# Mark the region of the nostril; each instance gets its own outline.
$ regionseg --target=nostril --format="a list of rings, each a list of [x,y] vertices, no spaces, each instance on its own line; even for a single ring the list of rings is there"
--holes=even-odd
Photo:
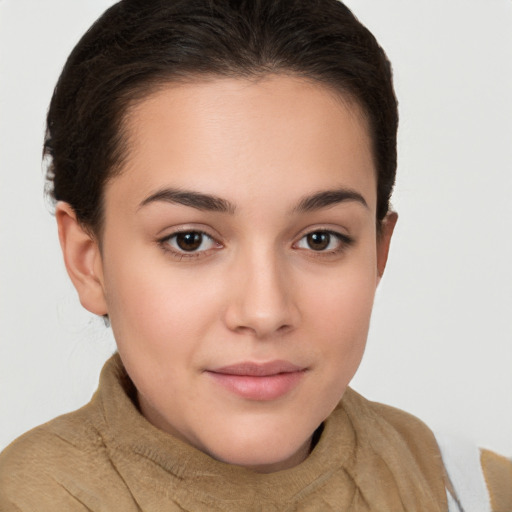
[[[288,324],[286,324],[279,327],[276,332],[282,333],[283,334],[289,332],[291,329],[292,331],[292,326]]]

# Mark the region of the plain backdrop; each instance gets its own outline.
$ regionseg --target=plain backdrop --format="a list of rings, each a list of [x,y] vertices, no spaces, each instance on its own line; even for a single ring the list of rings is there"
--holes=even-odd
[[[351,0],[346,2],[378,38],[393,63],[401,116],[398,177],[394,205],[400,216],[386,274],[378,291],[367,352],[353,386],[369,398],[395,405],[420,417],[435,430],[458,435],[512,457],[512,0]],[[61,261],[54,220],[44,199],[41,157],[45,112],[58,75],[70,50],[95,18],[113,2],[106,0],[0,0],[0,449],[24,431],[87,402],[95,390],[100,369],[115,347],[110,332],[101,321],[82,310]]]

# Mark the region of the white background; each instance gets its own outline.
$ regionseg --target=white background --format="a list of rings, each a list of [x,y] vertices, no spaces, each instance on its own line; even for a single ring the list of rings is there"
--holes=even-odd
[[[353,386],[367,397],[401,407],[419,416],[434,429],[459,435],[512,457],[512,0],[349,0],[348,5],[379,39],[394,65],[401,116],[398,180],[394,204],[400,215],[387,272],[378,292],[368,349]],[[112,2],[105,0],[0,0],[0,449],[27,429],[86,403],[96,387],[101,365],[115,348],[110,333],[99,320],[82,311],[61,261],[54,221],[43,198],[43,174],[40,161],[46,107],[64,60],[85,29]]]

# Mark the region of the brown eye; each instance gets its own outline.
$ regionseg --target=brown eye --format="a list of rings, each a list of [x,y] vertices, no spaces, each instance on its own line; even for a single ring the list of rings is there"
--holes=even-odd
[[[214,251],[220,250],[223,246],[208,234],[199,230],[182,231],[178,231],[158,241],[163,250],[174,257],[179,261],[185,261],[188,259],[195,259],[212,255]]]
[[[199,232],[188,232],[175,235],[176,244],[178,248],[184,251],[189,252],[195,251],[200,248],[203,241],[203,234]]]
[[[161,243],[165,244],[173,252],[183,255],[187,253],[202,253],[219,246],[212,237],[205,233],[200,231],[184,231],[182,232],[178,232],[162,240]]]
[[[299,249],[304,249],[316,252],[330,254],[341,252],[346,248],[353,244],[353,239],[346,235],[335,231],[325,230],[317,230],[304,235],[294,246]]]
[[[324,231],[314,232],[307,235],[306,238],[307,244],[310,249],[317,251],[322,251],[328,248],[330,244],[331,240],[331,234]]]

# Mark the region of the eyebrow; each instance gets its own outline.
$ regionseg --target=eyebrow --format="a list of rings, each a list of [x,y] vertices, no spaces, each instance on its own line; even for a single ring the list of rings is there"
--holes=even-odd
[[[200,210],[233,214],[236,210],[236,206],[228,200],[213,195],[205,194],[199,192],[169,188],[164,188],[153,193],[146,198],[140,203],[139,208],[155,202],[165,202],[175,204],[179,204]],[[368,208],[367,203],[362,195],[354,190],[341,188],[340,189],[321,191],[312,195],[302,198],[293,210],[295,213],[306,213],[315,211],[341,203],[351,201],[357,202]]]
[[[213,195],[205,194],[197,192],[170,188],[166,188],[157,191],[146,198],[140,203],[139,208],[155,202],[164,202],[188,206],[200,210],[224,213],[235,213],[236,207],[231,202]]]
[[[300,200],[298,204],[294,209],[295,212],[304,213],[315,211],[341,203],[351,201],[358,202],[368,209],[368,204],[362,195],[354,190],[341,188],[341,189],[321,191],[310,196],[307,196]]]

